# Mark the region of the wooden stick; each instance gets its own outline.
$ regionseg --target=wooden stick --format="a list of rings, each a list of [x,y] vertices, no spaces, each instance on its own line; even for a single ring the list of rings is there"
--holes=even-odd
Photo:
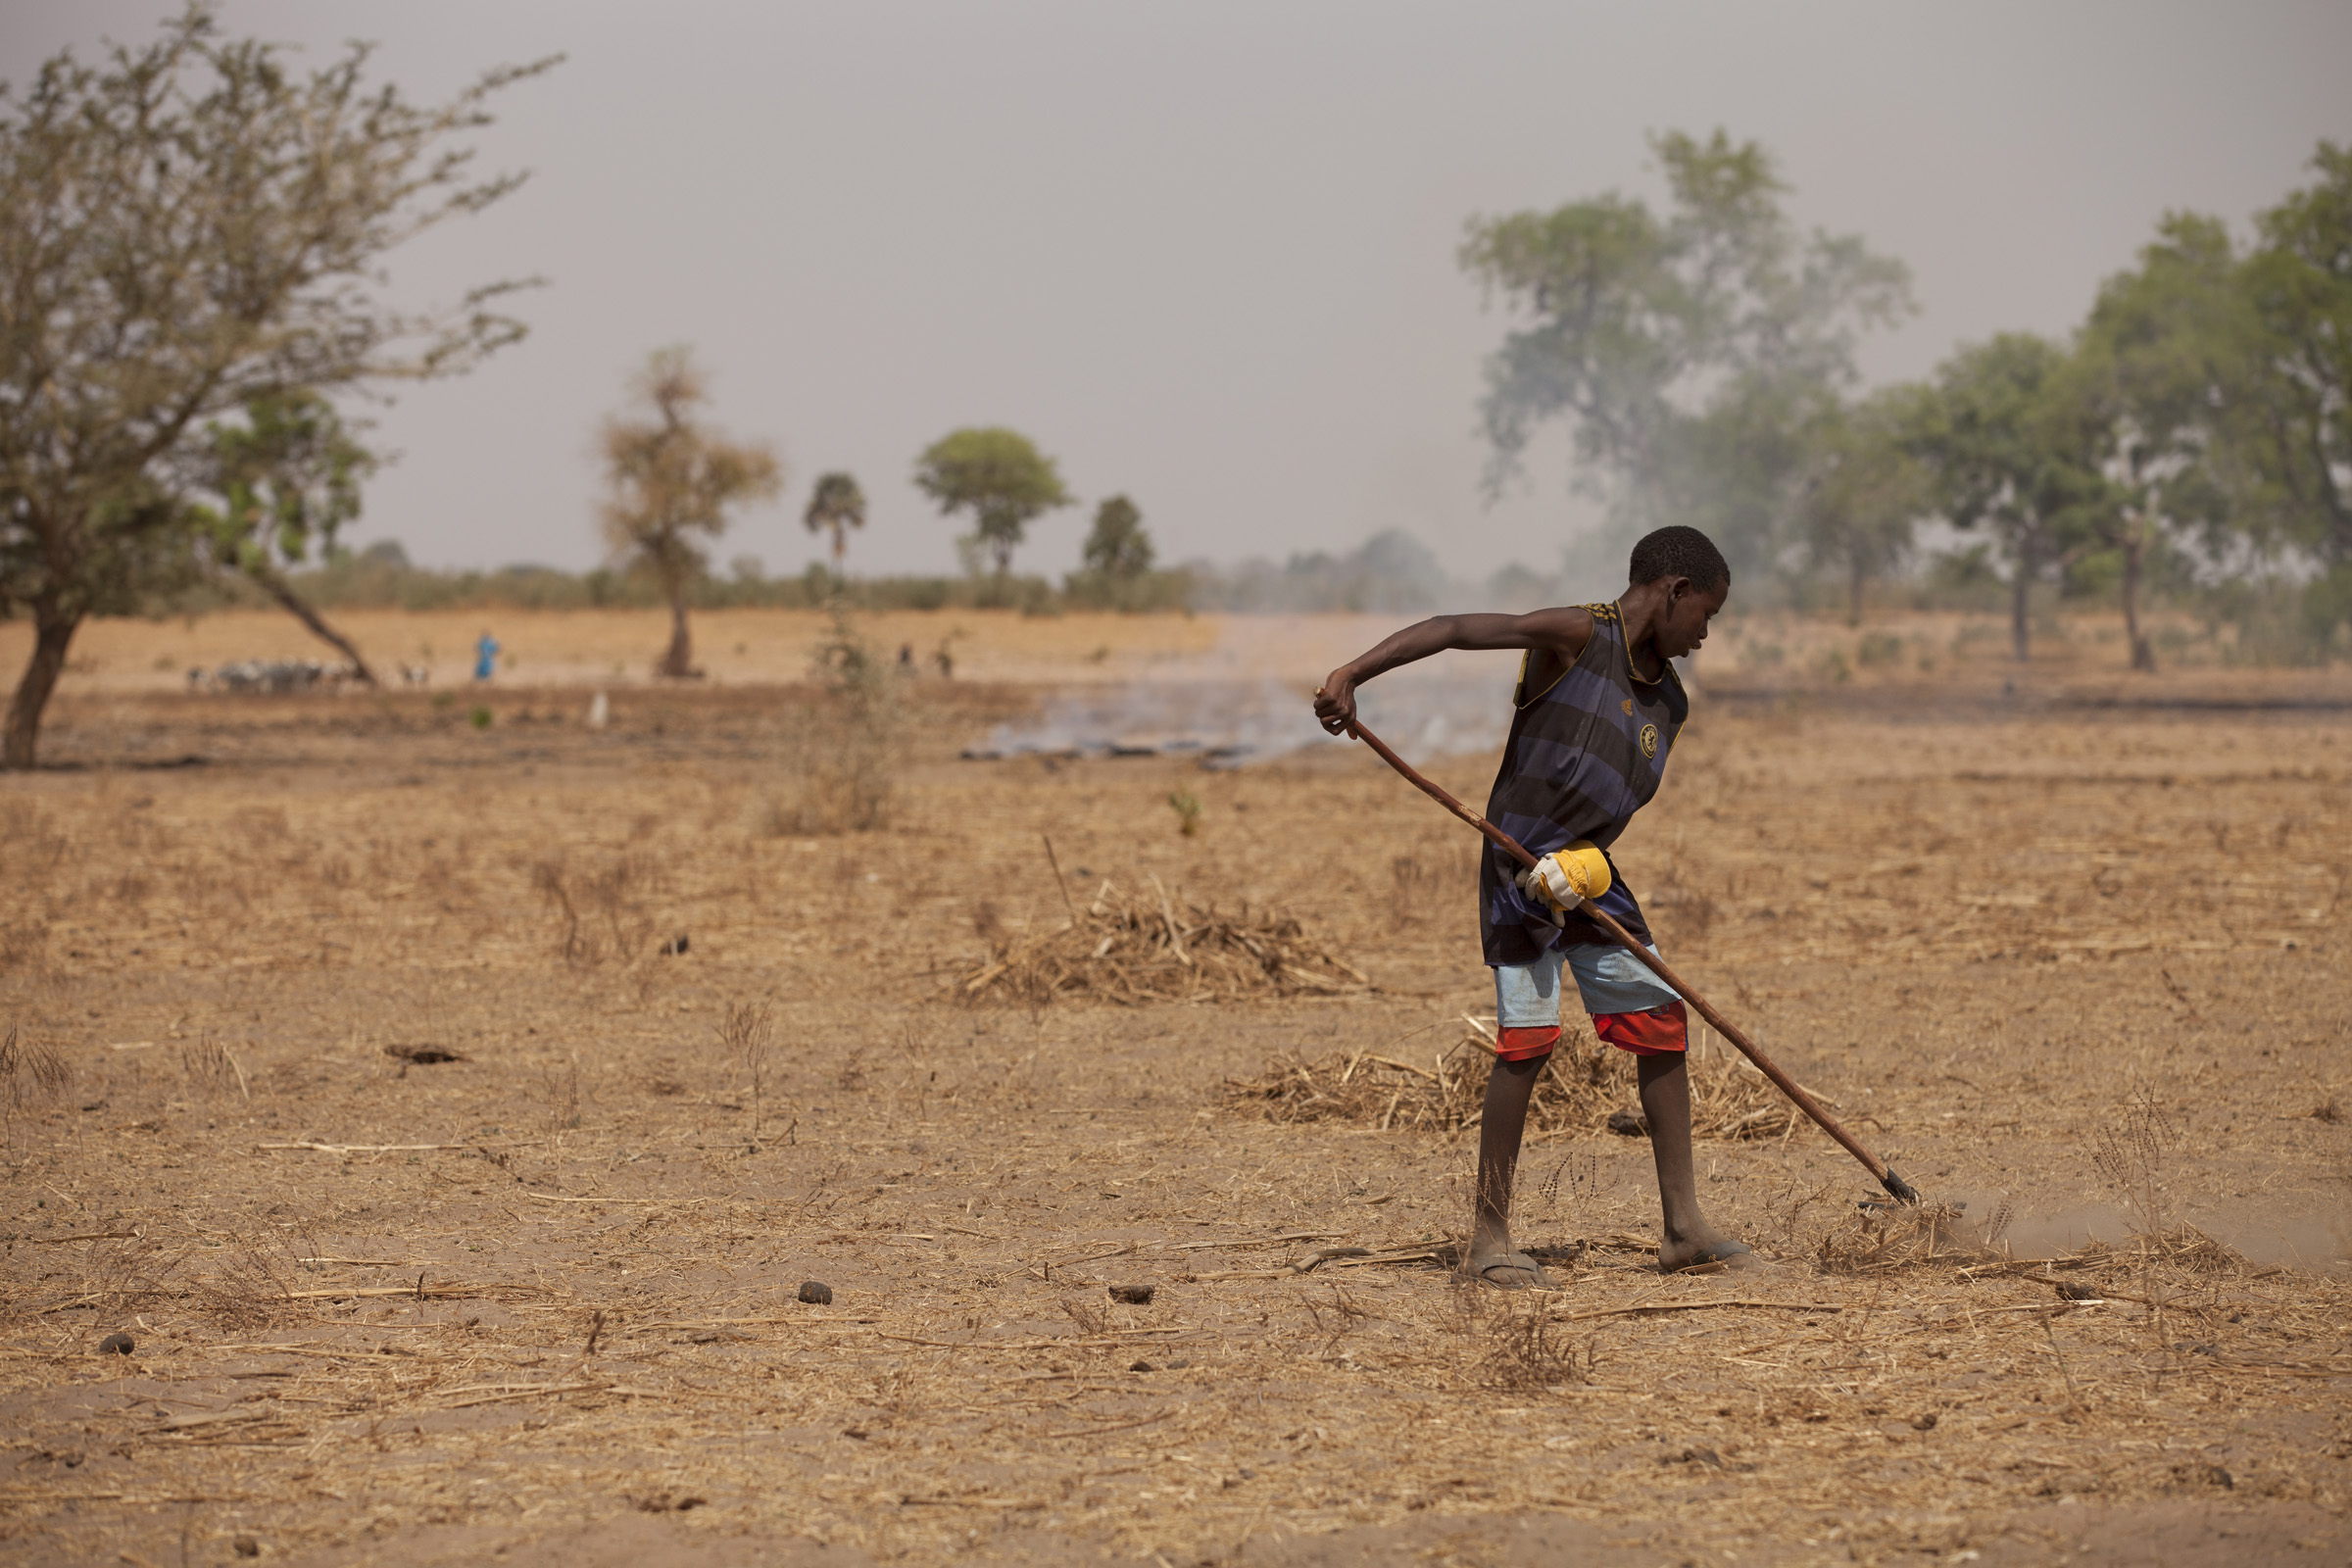
[[[1911,1205],[1921,1201],[1916,1190],[1879,1159],[1742,1033],[1593,901],[1586,898],[1578,911],[1593,921],[1700,1013],[1706,1022],[1727,1039],[1811,1119],[1860,1162],[1894,1199]],[[1350,719],[1348,731],[1369,746],[1398,773],[1532,870],[1540,860],[1509,835],[1415,770],[1362,725]]]
[[[1537,858],[1514,839],[1413,768],[1369,730],[1351,720],[1348,725],[1349,733],[1364,742],[1404,778],[1531,869],[1539,863]]]
[[[1063,902],[1074,927],[1078,919],[1078,914],[1064,878],[1058,865],[1058,860],[1049,836],[1041,832],[1041,837],[1053,870]]]
[[[1557,1316],[1549,1321],[1561,1323],[1589,1321],[1615,1316],[1733,1308],[1772,1309],[1837,1313],[1845,1309],[1842,1305],[1830,1303],[1779,1301],[1742,1298],[1690,1302],[1650,1303]]]

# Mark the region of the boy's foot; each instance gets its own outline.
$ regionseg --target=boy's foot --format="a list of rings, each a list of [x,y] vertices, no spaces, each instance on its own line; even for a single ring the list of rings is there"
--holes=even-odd
[[[1549,1289],[1556,1283],[1535,1260],[1523,1252],[1508,1250],[1507,1245],[1493,1250],[1475,1250],[1462,1266],[1464,1277],[1501,1290]]]
[[[1705,1264],[1722,1263],[1736,1270],[1754,1266],[1756,1260],[1748,1244],[1719,1235],[1661,1247],[1658,1265],[1662,1273],[1672,1273]]]

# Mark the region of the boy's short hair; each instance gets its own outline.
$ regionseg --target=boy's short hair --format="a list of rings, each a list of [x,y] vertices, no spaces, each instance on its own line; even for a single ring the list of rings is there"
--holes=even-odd
[[[1645,535],[1633,547],[1628,580],[1635,586],[1673,576],[1687,577],[1702,593],[1729,586],[1730,573],[1727,562],[1715,544],[1699,529],[1686,525],[1669,525]]]

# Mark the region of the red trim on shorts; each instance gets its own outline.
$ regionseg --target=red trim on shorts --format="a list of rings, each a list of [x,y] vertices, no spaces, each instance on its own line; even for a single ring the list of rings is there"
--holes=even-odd
[[[1641,1011],[1592,1015],[1596,1035],[1602,1041],[1636,1054],[1680,1054],[1688,1050],[1687,1011],[1680,999],[1664,1006]]]
[[[1504,1027],[1499,1030],[1499,1045],[1495,1054],[1497,1059],[1509,1061],[1526,1060],[1549,1054],[1555,1048],[1562,1032],[1558,1025],[1536,1027]]]

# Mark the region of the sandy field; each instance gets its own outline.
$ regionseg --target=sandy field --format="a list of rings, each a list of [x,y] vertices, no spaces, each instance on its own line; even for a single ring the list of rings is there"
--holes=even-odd
[[[1059,687],[1272,678],[1308,684],[1396,627],[1397,616],[1366,614],[1240,615],[1074,613],[1033,617],[1006,611],[883,612],[859,617],[861,635],[894,661],[903,650],[920,674],[935,676],[943,650],[958,679]],[[665,611],[604,610],[572,612],[337,611],[330,617],[395,687],[405,666],[434,690],[469,688],[477,639],[487,631],[501,643],[498,683],[532,688],[661,688],[652,671],[670,631]],[[2006,679],[2009,629],[2002,616],[1952,612],[1874,612],[1863,624],[1768,612],[1724,616],[1691,673],[1776,688]],[[91,621],[76,636],[61,690],[70,695],[184,691],[190,673],[241,660],[341,660],[285,613],[255,610],[182,619]],[[804,682],[828,619],[820,611],[735,610],[700,612],[693,617],[696,658],[710,685]],[[2132,694],[2120,616],[2073,613],[2041,628],[2033,667],[2038,679],[2079,692],[2102,682]],[[2173,688],[2229,689],[2232,673],[2215,668],[2215,647],[2190,641],[2196,627],[2169,612],[2151,616]],[[31,647],[28,623],[0,621],[0,675],[13,680]],[[1516,656],[1455,656],[1454,666],[1484,667],[1506,682]]]
[[[1359,749],[1332,743],[1210,768],[1193,754],[961,756],[1043,723],[1076,690],[1183,686],[1197,714],[1292,690],[1387,625],[1357,618],[875,616],[875,647],[954,645],[956,678],[919,673],[863,720],[806,683],[813,617],[700,616],[709,681],[653,687],[654,616],[499,617],[517,664],[485,690],[461,679],[476,616],[347,617],[367,647],[433,663],[427,688],[263,698],[186,692],[188,665],[312,650],[269,616],[93,626],[53,707],[40,772],[0,777],[0,1559],[20,1564],[1130,1562],[1144,1564],[2345,1563],[2352,1551],[2352,685],[2341,672],[2174,671],[2132,681],[2093,623],[2018,669],[1963,616],[1872,626],[1750,622],[1700,657],[1695,717],[1618,858],[1684,972],[1936,1201],[1968,1205],[1939,1226],[1875,1207],[1867,1176],[1703,1040],[1702,1200],[1762,1257],[1749,1271],[1660,1277],[1646,1140],[1606,1129],[1631,1078],[1583,1039],[1522,1165],[1519,1221],[1560,1288],[1516,1296],[1455,1284],[1492,993],[1473,928],[1474,840]],[[872,827],[826,819],[856,759],[887,762]],[[1483,802],[1492,753],[1434,760],[1446,786]],[[1489,662],[1462,688],[1498,707],[1509,675]],[[1907,651],[1860,662],[1871,628]]]

